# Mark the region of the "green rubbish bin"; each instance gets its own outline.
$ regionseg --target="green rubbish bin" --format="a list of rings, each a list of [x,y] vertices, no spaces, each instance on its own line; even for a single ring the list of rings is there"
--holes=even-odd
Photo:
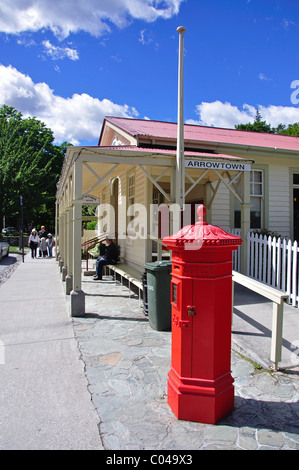
[[[152,328],[159,331],[171,331],[171,303],[170,296],[171,274],[171,268],[172,264],[171,261],[158,261],[146,263],[144,267],[146,271],[147,277],[148,314],[149,323]]]

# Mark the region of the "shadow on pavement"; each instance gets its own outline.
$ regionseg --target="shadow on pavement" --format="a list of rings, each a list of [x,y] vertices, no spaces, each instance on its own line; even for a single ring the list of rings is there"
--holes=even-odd
[[[259,429],[270,429],[274,431],[298,434],[299,426],[295,411],[298,406],[298,401],[292,403],[264,401],[235,396],[235,409],[230,415],[217,423],[219,425],[224,425],[242,427],[247,427]]]

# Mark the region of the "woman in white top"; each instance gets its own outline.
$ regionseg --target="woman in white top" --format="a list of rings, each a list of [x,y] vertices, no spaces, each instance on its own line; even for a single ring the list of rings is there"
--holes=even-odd
[[[35,229],[36,228],[33,228],[28,241],[28,245],[31,249],[31,256],[32,258],[36,258],[37,250],[39,242],[39,238]]]

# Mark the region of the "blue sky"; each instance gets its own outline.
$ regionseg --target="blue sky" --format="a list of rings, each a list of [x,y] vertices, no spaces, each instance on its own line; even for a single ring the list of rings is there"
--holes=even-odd
[[[294,0],[86,0],[0,0],[0,103],[15,107],[25,115],[35,116],[53,129],[57,143],[66,140],[78,145],[96,145],[105,114],[177,122],[177,88],[179,35],[175,30],[182,24],[187,30],[184,36],[184,116],[187,123],[233,128],[236,123],[253,121],[257,107],[265,120],[275,126],[281,123],[287,124],[299,121],[299,72],[298,68],[299,2]]]

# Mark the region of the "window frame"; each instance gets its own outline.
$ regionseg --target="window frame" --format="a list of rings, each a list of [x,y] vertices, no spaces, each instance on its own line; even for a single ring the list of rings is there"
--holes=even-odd
[[[127,176],[127,226],[134,218],[135,214],[133,212],[131,215],[129,208],[132,206],[134,206],[135,202],[136,184],[135,171],[130,173]],[[130,194],[131,189],[132,193]]]
[[[269,203],[267,195],[268,181],[268,165],[256,165],[250,169],[250,201],[254,198],[259,198],[261,206],[261,227],[255,228],[251,226],[251,219],[250,222],[250,231],[259,230],[264,228],[268,229],[269,213],[268,215],[269,207]],[[254,186],[254,177],[255,172],[259,172],[262,176],[262,181],[261,183],[262,187],[261,194],[252,194],[252,183]],[[239,204],[235,197],[231,193],[231,227],[236,229],[240,229],[242,227],[236,227],[235,220],[236,207],[236,203]],[[240,184],[238,187],[238,191],[240,194]],[[257,181],[255,184],[259,184]]]

